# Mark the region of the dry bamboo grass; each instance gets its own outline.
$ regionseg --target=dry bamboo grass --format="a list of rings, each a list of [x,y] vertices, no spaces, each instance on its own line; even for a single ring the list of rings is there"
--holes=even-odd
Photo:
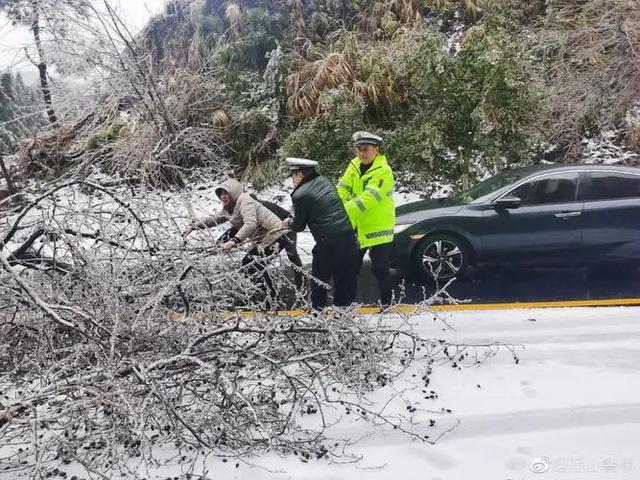
[[[581,150],[580,141],[589,132],[611,129],[622,124],[626,114],[640,99],[640,3],[634,0],[592,0],[580,3],[570,0],[557,0],[554,4],[553,18],[539,34],[537,40],[542,48],[546,69],[543,76],[550,94],[546,96],[545,131],[551,132],[551,140],[565,146],[568,158],[575,160],[579,158]],[[634,132],[629,131],[630,139]]]

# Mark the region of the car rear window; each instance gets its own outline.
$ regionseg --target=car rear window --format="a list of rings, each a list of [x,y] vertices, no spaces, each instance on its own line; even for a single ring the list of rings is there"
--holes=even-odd
[[[590,186],[586,194],[586,200],[608,200],[630,198],[640,198],[640,175],[636,175],[612,172],[590,172],[591,179]]]

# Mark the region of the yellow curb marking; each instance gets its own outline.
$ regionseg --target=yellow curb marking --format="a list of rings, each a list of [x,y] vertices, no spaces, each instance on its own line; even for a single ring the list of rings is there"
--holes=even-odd
[[[588,307],[639,306],[640,306],[640,298],[624,299],[579,300],[565,301],[529,302],[495,303],[478,304],[468,303],[424,306],[398,305],[388,309],[387,313],[407,314],[435,312],[464,311],[499,310],[549,308]],[[221,312],[224,319],[238,316],[242,318],[265,317],[272,316],[299,317],[308,315],[308,311],[297,309],[299,310],[282,310],[275,312],[268,312],[244,310]],[[381,307],[360,307],[355,310],[357,314],[364,315],[377,314],[381,313]],[[174,311],[171,315],[172,320],[180,320],[182,315]],[[196,317],[202,315],[196,312],[192,315]]]

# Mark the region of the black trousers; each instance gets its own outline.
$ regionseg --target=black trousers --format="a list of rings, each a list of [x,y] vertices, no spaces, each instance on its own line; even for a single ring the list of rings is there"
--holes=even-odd
[[[265,248],[260,248],[256,246],[249,250],[243,258],[241,262],[243,271],[253,279],[264,284],[265,288],[269,296],[268,298],[275,301],[276,291],[274,287],[273,282],[266,270],[272,255],[284,249],[285,251],[292,243],[285,233],[271,244]],[[297,258],[301,265],[299,255]]]
[[[318,239],[312,251],[313,257],[311,274],[324,283],[328,283],[332,278],[334,285],[334,305],[339,306],[349,306],[355,298],[359,257],[357,241],[354,232],[342,235]],[[313,308],[320,309],[327,306],[327,290],[323,287],[312,281],[311,290],[311,299]]]
[[[298,268],[293,269],[294,273],[295,285],[299,290],[303,284],[302,266],[302,262],[297,250],[297,232],[290,231],[283,235],[284,238],[282,247],[285,251],[290,262]]]
[[[278,245],[279,249],[285,250],[288,258],[292,264],[298,267],[298,271],[294,268],[294,275],[296,287],[300,289],[303,284],[303,276],[301,272],[302,266],[302,262],[297,250],[297,236],[296,232],[289,231],[278,239],[274,244],[266,249],[270,251],[265,256],[271,255],[273,252],[273,246]],[[223,243],[230,240],[237,233],[238,229],[234,227],[230,227],[221,237],[218,238],[217,243]],[[243,266],[251,262],[249,255],[255,256],[260,255],[256,247],[246,255],[247,263],[243,262]]]
[[[380,300],[383,305],[390,305],[392,298],[392,287],[390,275],[390,264],[392,249],[392,243],[387,243],[378,245],[360,250],[359,263],[356,271],[359,273],[365,253],[369,251],[371,261],[372,271],[376,279],[380,295]]]

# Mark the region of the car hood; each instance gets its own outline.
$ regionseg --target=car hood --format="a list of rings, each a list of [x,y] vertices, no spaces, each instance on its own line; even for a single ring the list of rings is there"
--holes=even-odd
[[[463,207],[464,203],[458,200],[450,198],[435,199],[423,200],[402,205],[396,208],[396,224],[400,225],[405,224],[412,224],[424,220],[428,218],[451,215],[456,213]]]

